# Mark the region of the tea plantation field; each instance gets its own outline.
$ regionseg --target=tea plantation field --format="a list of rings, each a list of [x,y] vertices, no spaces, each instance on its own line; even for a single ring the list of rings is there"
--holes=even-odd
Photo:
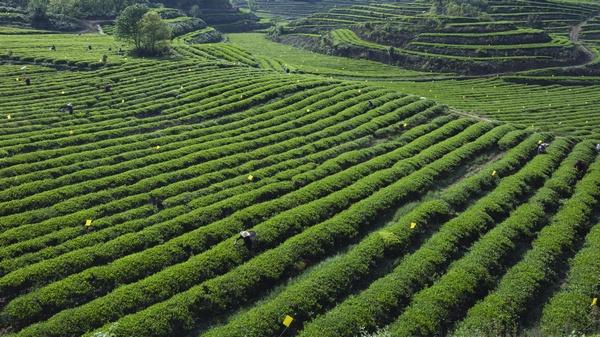
[[[472,76],[444,71],[413,70],[368,60],[320,54],[267,40],[262,32],[227,34],[227,42],[191,44],[185,35],[172,41],[173,55],[161,59],[130,56],[126,45],[105,34],[58,34],[12,27],[0,29],[0,321],[0,337],[145,337],[300,336],[304,337],[403,336],[589,336],[600,332],[600,151],[595,148],[600,141],[600,85],[594,62],[585,63],[586,76],[579,75],[580,67],[537,69],[500,76]],[[572,48],[575,43],[559,34],[530,48]],[[598,21],[586,21],[581,38],[594,47]],[[520,16],[496,1],[494,15],[518,22]],[[255,231],[257,239],[251,250],[237,240],[243,230]],[[562,7],[551,6],[543,20],[551,22],[551,32],[566,27],[551,16]],[[355,39],[350,28],[334,27],[333,36]],[[337,15],[356,15],[357,8],[348,11],[328,9]],[[568,16],[575,22],[589,13],[584,10]],[[541,143],[550,144],[544,153],[537,151]],[[420,46],[439,47],[436,42],[423,42]]]

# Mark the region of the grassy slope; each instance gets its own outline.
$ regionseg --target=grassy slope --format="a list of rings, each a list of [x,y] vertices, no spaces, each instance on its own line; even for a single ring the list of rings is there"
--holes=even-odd
[[[119,64],[127,61],[127,56],[119,55],[118,52],[119,48],[128,49],[122,43],[115,41],[113,37],[107,35],[93,34],[84,34],[80,35],[72,34],[40,34],[18,35],[4,35],[0,34],[0,54],[6,54],[10,49],[15,57],[28,57],[43,58],[56,60],[99,62],[103,55],[107,55],[109,63],[114,64]],[[56,48],[56,51],[51,51],[50,48],[53,44]],[[89,45],[93,48],[91,50],[87,49]]]
[[[349,76],[363,76],[370,81],[377,81],[379,85],[432,99],[469,113],[503,121],[513,122],[536,129],[557,131],[561,134],[590,135],[600,138],[600,112],[596,110],[600,103],[600,86],[546,86],[511,83],[498,78],[457,80],[453,79],[430,81],[410,81],[410,77],[420,74],[412,71],[371,61],[350,59],[313,53],[297,48],[272,42],[260,34],[230,34],[229,38],[232,43],[241,47],[256,55],[280,59],[302,71],[310,73],[320,73],[342,78]]]
[[[100,233],[110,232],[118,228],[124,231],[124,224],[150,219],[147,226],[181,223],[188,223],[180,228],[174,225],[173,233],[156,231],[156,235],[178,235],[200,225],[194,217],[208,221],[205,225],[217,223],[216,230],[220,231],[226,222],[215,222],[224,218],[244,202],[244,198],[237,199],[237,191],[252,192],[262,186],[275,186],[283,191],[297,174],[304,178],[295,180],[301,187],[305,180],[319,176],[311,174],[323,163],[313,157],[302,166],[291,166],[289,173],[275,166],[285,158],[277,152],[288,148],[266,148],[271,142],[291,145],[292,150],[299,147],[295,142],[309,142],[309,138],[301,133],[315,133],[314,142],[320,141],[322,137],[340,137],[352,133],[353,137],[379,135],[376,139],[344,145],[364,152],[365,160],[380,152],[386,158],[386,151],[399,148],[403,154],[403,135],[415,133],[420,124],[427,124],[432,116],[424,115],[405,122],[413,112],[424,110],[432,102],[414,97],[410,98],[416,110],[396,110],[404,98],[396,92],[384,91],[371,93],[372,89],[363,84],[328,81],[316,76],[285,75],[240,65],[231,67],[233,60],[227,59],[229,64],[222,69],[214,64],[203,64],[200,58],[181,62],[171,61],[147,61],[110,55],[110,61],[114,66],[91,72],[71,72],[44,73],[47,69],[33,66],[26,72],[38,74],[34,81],[35,85],[23,91],[23,84],[14,81],[13,76],[22,72],[19,66],[1,66],[1,73],[8,76],[0,81],[0,90],[11,94],[0,99],[2,106],[13,115],[12,119],[3,118],[0,139],[3,143],[1,148],[9,159],[6,165],[10,168],[2,171],[8,178],[0,181],[13,189],[2,193],[4,202],[0,203],[3,230],[2,239],[9,243],[8,238],[32,245],[37,238],[32,230],[47,230],[47,248],[60,244],[60,240],[70,241],[77,248],[89,239],[91,244],[112,239],[112,234],[102,237]],[[538,182],[547,179],[546,173],[554,173],[554,168],[542,173],[537,166],[524,166],[529,156],[513,165],[501,166],[494,162],[487,162],[483,168],[471,166],[477,162],[479,151],[487,150],[495,159],[507,156],[505,150],[512,148],[521,141],[520,137],[505,148],[496,148],[497,139],[509,129],[502,126],[498,134],[481,141],[481,145],[469,147],[476,143],[473,139],[492,127],[489,123],[484,122],[471,129],[466,135],[461,133],[449,142],[442,142],[454,132],[444,133],[437,142],[434,137],[425,137],[412,145],[412,151],[402,156],[419,155],[404,162],[399,154],[395,161],[383,160],[381,166],[401,163],[394,169],[394,179],[386,178],[377,183],[381,190],[376,193],[375,177],[361,178],[370,171],[356,171],[344,178],[349,184],[359,182],[356,188],[340,193],[339,185],[332,185],[332,194],[352,200],[359,191],[366,197],[371,193],[375,196],[360,204],[362,208],[350,208],[341,215],[335,214],[351,204],[358,204],[357,200],[344,204],[332,198],[330,204],[331,211],[325,213],[323,204],[311,204],[311,208],[300,208],[294,211],[298,219],[305,219],[310,215],[313,219],[294,228],[293,218],[282,216],[269,222],[261,222],[274,215],[266,208],[267,214],[252,218],[248,221],[262,224],[259,229],[265,238],[262,249],[273,248],[255,257],[233,253],[230,237],[235,234],[236,229],[222,236],[223,242],[214,249],[202,240],[191,239],[178,241],[181,247],[167,245],[163,254],[157,254],[157,259],[172,254],[173,261],[164,262],[165,270],[150,273],[151,277],[142,280],[143,273],[139,271],[137,278],[131,276],[134,269],[156,267],[159,263],[122,263],[120,273],[106,273],[106,279],[123,278],[131,285],[112,292],[118,282],[90,288],[89,292],[93,298],[110,291],[107,302],[90,302],[94,318],[83,309],[76,314],[66,311],[45,325],[29,329],[18,336],[61,336],[69,334],[66,329],[77,329],[77,323],[81,331],[97,329],[108,321],[120,320],[120,336],[147,335],[130,333],[139,329],[148,329],[152,336],[164,336],[173,335],[166,324],[159,323],[171,320],[180,326],[192,319],[203,319],[202,323],[210,323],[216,318],[212,315],[202,315],[205,307],[224,313],[239,307],[236,296],[227,292],[239,289],[231,285],[232,281],[250,280],[257,283],[246,290],[259,289],[251,298],[240,296],[242,302],[257,298],[270,286],[285,285],[289,275],[282,272],[275,277],[269,273],[273,258],[282,259],[301,248],[315,263],[337,252],[339,247],[319,249],[311,246],[319,238],[323,242],[343,242],[344,248],[348,242],[367,242],[361,248],[380,247],[379,232],[366,241],[366,232],[382,224],[367,217],[361,220],[367,209],[376,209],[375,215],[397,210],[397,203],[402,204],[427,191],[434,193],[448,186],[438,186],[443,177],[452,178],[447,183],[459,191],[482,191],[477,181],[486,186],[486,192],[496,189],[496,167],[499,172],[509,175],[524,167],[523,172],[510,179],[502,175],[498,179],[502,184],[493,195],[502,207],[491,207],[488,212],[498,212],[498,208],[503,208],[498,217],[508,216],[512,210],[537,188]],[[547,128],[574,134],[583,132],[592,133],[600,123],[599,117],[589,118],[591,108],[600,103],[597,86],[579,87],[554,87],[529,86],[507,83],[499,79],[444,80],[423,82],[412,82],[407,80],[432,74],[414,72],[369,61],[351,60],[312,53],[267,41],[259,34],[233,34],[229,36],[231,43],[250,51],[250,58],[259,57],[281,59],[297,71],[341,78],[368,79],[369,83],[433,98],[456,107],[504,120],[515,120],[520,123],[526,123],[530,120]],[[74,61],[94,61],[111,47],[114,53],[117,45],[110,37],[95,35],[71,36],[57,35],[40,35],[29,37],[1,37],[0,42],[14,50],[15,56],[66,59]],[[212,278],[207,282],[201,283],[193,277],[200,268],[214,268],[209,263],[200,263],[213,255],[219,257],[213,261],[217,264],[224,260],[222,256],[234,259],[230,268],[241,265],[221,278]],[[310,92],[311,97],[338,89],[346,95],[333,99],[327,95],[319,98],[319,103],[307,106],[286,104],[279,105],[286,95],[295,94],[302,97]],[[231,194],[230,206],[221,213],[188,208],[188,198],[196,197],[212,207],[213,199],[220,200]],[[552,165],[558,166],[559,161],[569,153],[571,146],[563,145],[564,149],[557,145],[548,156],[538,156],[533,162],[541,167],[542,171]],[[137,316],[97,318],[108,310],[119,310],[111,299],[119,299],[120,303],[134,306],[128,310],[138,312]],[[173,310],[172,316],[164,316],[159,301],[172,304],[172,308],[184,308],[190,298],[202,299],[207,295],[211,296],[200,307],[189,305],[189,312]],[[63,177],[66,173],[58,171],[37,177],[33,175],[41,167],[49,169],[53,162],[60,168],[83,155],[90,159],[70,163],[71,176]],[[157,214],[147,201],[152,192],[172,197],[166,201],[167,209]],[[326,113],[336,114],[328,106],[337,103],[341,106],[350,102],[358,103],[358,107],[348,106],[344,114],[327,120],[331,128],[322,129]],[[88,257],[90,253],[107,254],[105,264],[120,253],[119,249],[94,249],[78,254],[71,254],[69,258]],[[339,164],[332,165],[324,176],[332,176],[335,170],[361,165],[349,160],[359,152],[354,152]],[[76,116],[66,116],[58,110],[63,101],[75,101],[77,109]],[[95,85],[103,81],[123,77],[111,93],[105,93]],[[95,207],[94,230],[86,232],[81,224],[91,213],[87,206]],[[282,261],[291,275],[304,274],[297,260]],[[306,147],[307,154],[311,155],[320,149],[329,150],[331,146],[343,144],[340,139],[329,143],[320,143],[319,147]],[[399,233],[411,233],[406,225],[414,219],[403,218],[395,227]],[[456,148],[461,151],[452,154],[445,159],[457,157],[462,159],[443,160],[431,165],[427,163]],[[43,194],[51,198],[36,198],[41,189],[53,190],[65,187],[59,197],[50,193]],[[259,275],[264,279],[275,278],[263,288],[256,278],[244,276],[266,271],[264,275]],[[73,288],[57,283],[56,288],[77,294],[81,283],[73,281]],[[341,262],[352,261],[356,256],[344,254],[330,262],[330,266],[336,266]],[[292,88],[288,94],[265,96],[268,89],[278,91],[285,86]],[[221,147],[237,154],[228,161],[221,161]],[[521,150],[527,153],[542,135],[535,135]],[[222,50],[232,51],[227,44],[210,44],[205,49]],[[143,239],[148,241],[141,249],[164,244],[164,238],[152,243],[149,236]],[[326,276],[328,269],[326,264],[314,269],[322,272],[327,278],[345,274],[336,272]],[[464,197],[464,201],[471,206],[480,197],[473,193]],[[277,198],[281,192],[273,191],[274,195],[254,196],[260,204],[264,199]],[[57,100],[56,95],[64,84],[70,87],[63,99]],[[486,227],[482,227],[461,247],[466,249]],[[275,133],[264,127],[278,123],[287,126]],[[219,134],[211,135],[208,130],[229,130],[233,131],[226,137]],[[13,303],[13,308],[39,310],[33,306],[26,306],[31,302],[21,302],[21,306]],[[291,233],[273,234],[283,224],[287,224]],[[124,170],[128,172],[115,179],[109,175],[112,170]],[[370,111],[371,99],[378,107],[377,112],[367,118],[366,113]],[[402,176],[426,165],[426,169],[400,181]],[[231,189],[220,187],[211,190],[213,182],[231,184]],[[10,205],[24,209],[27,202],[35,207],[24,212],[16,211]],[[135,240],[122,239],[119,244],[122,249],[130,244],[135,244]],[[71,186],[81,186],[76,178],[90,185],[80,190],[70,189]],[[135,199],[129,199],[130,206],[121,199],[134,193],[140,193]],[[256,184],[247,182],[247,174],[257,174]],[[389,240],[389,246],[405,246],[404,241]],[[216,96],[205,88],[212,85],[212,90],[226,92],[221,96]],[[244,85],[250,85],[253,80],[257,82],[252,95]],[[455,172],[466,172],[474,178],[470,180],[463,180],[461,175]],[[128,293],[128,289],[142,289],[143,296],[137,297],[135,292]],[[322,117],[316,118],[314,125],[307,123],[312,113]],[[161,282],[171,279],[174,288],[163,287]],[[71,306],[66,302],[52,309],[58,311]],[[340,290],[335,301],[342,301],[347,294]],[[54,268],[40,268],[39,273],[54,273]],[[422,240],[413,241],[417,246],[431,233],[424,230]],[[177,221],[169,221],[169,216],[186,214]],[[312,83],[320,90],[312,90],[300,87]],[[397,254],[382,260],[390,263],[402,254]],[[182,246],[191,249],[190,256],[179,251]],[[133,170],[130,163],[121,164],[129,160],[139,165],[139,169]],[[10,194],[14,193],[27,201],[12,200]],[[263,143],[254,143],[254,137],[264,135]],[[112,207],[101,208],[109,202],[114,202],[114,207],[124,207],[119,210]],[[461,182],[472,183],[477,188],[464,188]],[[53,44],[57,46],[57,52],[50,52],[46,47]],[[100,172],[104,172],[109,178],[98,182]],[[246,152],[262,146],[266,147],[263,152]],[[568,162],[564,167],[566,173],[571,172],[572,163]],[[269,162],[260,158],[272,155],[278,157]],[[300,165],[306,153],[296,153]],[[293,139],[287,143],[288,130],[293,130]],[[45,301],[62,300],[42,296],[39,301]],[[93,277],[85,278],[85,282],[102,282]],[[53,253],[51,249],[43,254],[64,254],[59,249]],[[565,128],[552,127],[559,119]],[[397,181],[389,191],[382,186]],[[22,255],[21,263],[26,264],[30,256]],[[297,165],[293,156],[285,165]],[[423,147],[430,141],[433,148],[426,151]],[[351,125],[346,123],[355,115],[359,116]],[[472,224],[469,218],[459,219],[466,224]],[[181,282],[184,277],[182,271],[188,275],[187,283]],[[15,108],[27,101],[26,109]],[[305,198],[317,194],[307,193],[299,196]],[[92,161],[101,161],[103,166],[93,165]],[[56,242],[50,236],[61,233]],[[271,113],[275,114],[272,119],[262,118]],[[82,261],[81,266],[98,263]],[[149,303],[139,303],[147,295]],[[409,192],[410,198],[397,197]],[[280,326],[279,321],[273,319],[273,326]],[[193,263],[198,262],[193,268],[183,263]],[[385,200],[390,197],[396,198],[394,203]],[[290,235],[298,234],[292,240],[286,241]],[[77,266],[66,274],[78,272]],[[140,321],[159,324],[136,324]],[[93,45],[92,51],[87,51],[87,45]],[[16,230],[5,230],[13,224]],[[240,115],[239,120],[235,129],[233,124]],[[379,261],[377,253],[373,253],[373,258]],[[37,304],[37,298],[29,298],[32,302]],[[323,187],[317,181],[315,189]],[[261,207],[255,207],[256,212],[262,212]],[[81,302],[88,302],[87,298],[82,296]],[[52,225],[63,229],[54,231]],[[309,127],[301,128],[302,123],[306,123]],[[113,151],[108,157],[104,151]],[[88,171],[78,165],[87,165]],[[46,179],[37,186],[37,180]],[[34,197],[28,198],[21,196],[29,194]],[[142,230],[143,226],[138,224],[137,230]],[[77,322],[67,326],[64,322]],[[181,295],[170,298],[175,292]],[[89,106],[83,105],[84,101],[89,101]],[[246,84],[235,87],[237,82]],[[573,109],[573,115],[565,115]],[[226,303],[226,311],[220,304]],[[108,191],[99,183],[106,184]],[[53,282],[48,279],[39,283]],[[214,103],[218,98],[224,102]],[[314,225],[313,229],[301,231]],[[384,223],[389,228],[394,224]],[[196,284],[191,291],[186,289]],[[143,165],[147,161],[155,164]],[[66,271],[56,268],[58,273]],[[385,268],[377,272],[386,273]],[[143,284],[152,285],[144,289]],[[262,322],[262,317],[258,316],[257,320]],[[555,158],[549,163],[547,158]],[[140,311],[147,306],[148,311]],[[186,333],[191,328],[186,325]],[[120,165],[112,166],[113,161]],[[548,117],[549,111],[555,113]],[[600,166],[596,164],[595,173]],[[327,237],[330,230],[332,238]],[[46,289],[50,295],[55,293]],[[11,165],[16,167],[13,173]],[[318,248],[327,247],[328,243]],[[199,243],[202,248],[194,246]],[[131,184],[139,179],[139,183]],[[59,207],[51,207],[59,203]],[[190,261],[184,262],[189,257]]]
[[[364,60],[357,60],[340,57],[331,56],[315,53],[298,48],[273,42],[265,38],[263,34],[255,33],[241,33],[239,34],[228,34],[229,39],[232,43],[245,49],[255,55],[282,60],[287,64],[295,68],[301,72],[334,76],[366,78],[413,78],[425,75],[429,77],[430,73],[419,72],[386,65],[376,62]]]

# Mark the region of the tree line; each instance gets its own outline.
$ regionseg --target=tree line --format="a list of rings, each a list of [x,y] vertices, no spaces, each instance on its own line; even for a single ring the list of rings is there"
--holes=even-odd
[[[33,16],[40,18],[51,15],[63,15],[76,18],[90,18],[94,17],[105,18],[114,18],[124,9],[129,6],[136,4],[144,4],[149,6],[155,3],[160,3],[167,7],[179,8],[189,12],[193,6],[195,10],[207,8],[231,8],[231,4],[226,0],[162,0],[158,1],[148,0],[9,0],[8,4],[15,7],[19,7],[25,9]]]

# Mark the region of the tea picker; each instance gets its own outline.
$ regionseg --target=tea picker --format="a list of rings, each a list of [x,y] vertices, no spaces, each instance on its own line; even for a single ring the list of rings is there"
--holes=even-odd
[[[241,231],[239,237],[235,239],[234,246],[235,246],[239,240],[243,240],[246,247],[249,251],[253,251],[254,245],[257,239],[257,233],[253,231]]]
[[[69,102],[70,103],[67,103],[64,107],[59,110],[61,111],[66,111],[70,114],[73,114],[74,109],[73,104]]]
[[[581,176],[587,172],[588,168],[587,164],[584,162],[580,160],[579,160],[575,163],[574,167],[579,175]]]
[[[149,201],[151,205],[155,206],[159,211],[163,210],[164,208],[163,200],[161,198],[155,197],[151,197]]]
[[[600,144],[599,142],[596,146],[596,150],[599,154],[600,152]]]
[[[548,148],[550,144],[546,143],[542,143],[538,145],[537,150],[538,154],[542,154],[546,153],[547,149]]]

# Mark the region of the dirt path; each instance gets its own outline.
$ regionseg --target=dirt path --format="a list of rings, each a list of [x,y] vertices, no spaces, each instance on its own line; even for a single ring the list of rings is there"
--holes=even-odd
[[[582,64],[574,66],[568,67],[566,68],[579,68],[584,67],[595,60],[597,56],[595,52],[590,49],[584,44],[579,41],[581,30],[582,32],[583,26],[587,24],[589,20],[594,19],[589,17],[589,19],[578,24],[572,27],[569,36],[570,40],[575,44],[579,46],[586,55],[587,61]]]
[[[575,43],[579,41],[579,36],[583,26],[589,21],[589,20],[578,24],[578,25],[572,27],[570,33],[570,40]]]
[[[82,22],[85,27],[85,29],[79,32],[81,34],[98,33],[102,35],[106,35],[105,34],[101,26],[102,23],[107,23],[111,21],[103,20],[82,20]]]
[[[455,108],[450,108],[449,111],[451,113],[457,114],[463,116],[476,119],[477,120],[489,122],[492,122],[493,120],[489,118],[483,117],[483,116],[465,112],[457,109]]]

